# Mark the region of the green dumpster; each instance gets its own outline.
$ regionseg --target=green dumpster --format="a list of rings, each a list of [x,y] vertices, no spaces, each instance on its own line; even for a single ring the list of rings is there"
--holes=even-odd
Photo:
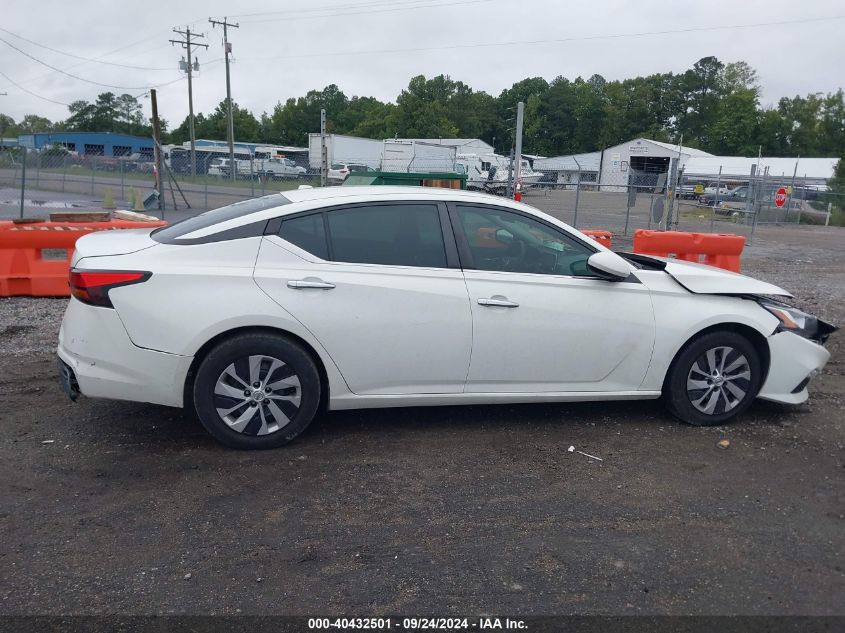
[[[410,186],[435,187],[466,190],[466,182],[467,178],[465,174],[432,172],[418,173],[369,171],[360,173],[351,173],[344,182],[343,186],[389,185]]]

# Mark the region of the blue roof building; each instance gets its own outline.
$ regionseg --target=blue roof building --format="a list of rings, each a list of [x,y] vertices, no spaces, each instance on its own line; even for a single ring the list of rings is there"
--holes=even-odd
[[[152,158],[154,143],[151,137],[140,137],[121,133],[99,132],[52,132],[44,133],[25,134],[18,137],[19,146],[35,149],[47,148],[58,145],[64,147],[69,151],[76,152],[80,155],[89,155],[113,157],[128,156],[135,154],[148,155]]]

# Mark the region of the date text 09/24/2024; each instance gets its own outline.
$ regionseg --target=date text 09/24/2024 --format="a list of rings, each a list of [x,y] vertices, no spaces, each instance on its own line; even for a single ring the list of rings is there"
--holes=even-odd
[[[401,619],[397,618],[308,618],[308,630],[388,630],[392,629],[403,630],[467,630],[471,629],[484,630],[524,630],[528,627],[523,620],[506,618],[490,617],[480,617],[476,619],[462,618],[406,617]]]

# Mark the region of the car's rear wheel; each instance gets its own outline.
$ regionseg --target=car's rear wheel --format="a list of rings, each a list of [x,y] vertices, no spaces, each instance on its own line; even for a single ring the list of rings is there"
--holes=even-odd
[[[252,333],[239,335],[224,341],[212,349],[201,362],[197,371],[193,392],[196,411],[203,425],[213,437],[227,446],[239,449],[259,449],[274,448],[286,444],[303,432],[314,418],[320,401],[320,380],[317,368],[310,355],[299,345],[283,337],[270,334]]]
[[[710,426],[728,422],[745,411],[753,402],[761,386],[762,366],[759,353],[747,338],[735,332],[727,331],[718,331],[706,334],[695,340],[682,350],[673,363],[664,388],[664,398],[670,411],[683,422],[698,426]]]

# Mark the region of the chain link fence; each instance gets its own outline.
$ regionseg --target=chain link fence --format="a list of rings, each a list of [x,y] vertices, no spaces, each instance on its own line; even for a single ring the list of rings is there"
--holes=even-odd
[[[538,170],[542,175],[535,184],[525,183],[523,200],[580,229],[605,229],[621,236],[632,235],[636,229],[668,229],[697,232],[735,233],[752,238],[757,225],[842,224],[845,194],[830,192],[826,185],[812,179],[771,176],[767,173],[739,175],[675,173],[672,165],[665,169],[631,170],[600,180],[598,166],[559,163],[555,169]]]
[[[326,186],[368,182],[466,188],[502,196],[518,191],[522,200],[580,229],[606,229],[619,236],[631,236],[636,229],[674,229],[686,231],[736,233],[752,238],[757,224],[842,224],[845,195],[829,192],[825,185],[804,178],[749,174],[743,175],[674,173],[669,169],[635,169],[602,181],[597,166],[577,157],[547,169],[535,169],[528,158],[522,160],[517,181],[515,162],[501,155],[458,156],[445,165],[443,159],[415,155],[405,162],[393,159],[391,173],[404,173],[409,177],[376,179],[379,160],[369,155],[326,164]],[[321,170],[309,163],[307,154],[273,157],[250,155],[236,156],[233,166],[226,152],[196,151],[196,168],[191,165],[189,150],[170,148],[162,175],[163,191],[158,192],[152,155],[126,155],[122,156],[78,155],[54,148],[39,151],[17,148],[0,152],[0,218],[45,218],[50,212],[72,210],[131,209],[174,220],[238,201],[304,186],[321,186]],[[163,196],[163,211],[159,211],[159,195]]]
[[[50,212],[119,209],[133,210],[167,218],[177,219],[242,200],[291,189],[303,184],[319,185],[319,175],[289,159],[250,157],[236,160],[234,178],[228,165],[229,160],[208,152],[197,152],[195,176],[189,158],[177,155],[165,162],[162,177],[163,185],[161,193],[156,188],[156,171],[152,156],[142,155],[109,156],[76,154],[52,149],[39,151],[17,148],[0,151],[0,218],[45,218]],[[164,210],[160,211],[160,196],[164,196],[163,204]]]

